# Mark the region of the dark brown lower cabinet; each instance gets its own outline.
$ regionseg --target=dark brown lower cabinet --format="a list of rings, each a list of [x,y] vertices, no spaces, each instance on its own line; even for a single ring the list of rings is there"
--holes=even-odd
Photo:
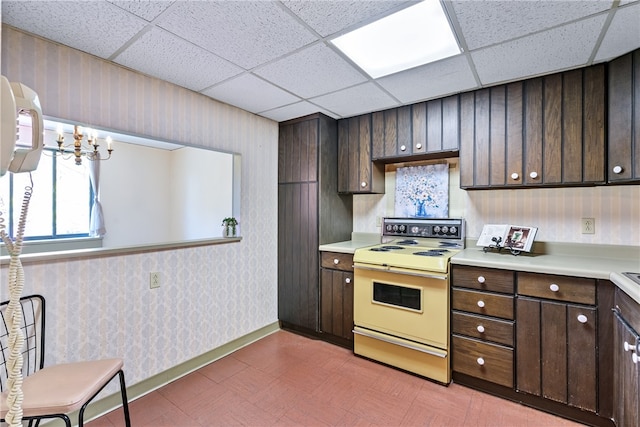
[[[516,386],[518,391],[535,395],[593,412],[597,412],[597,380],[598,376],[597,365],[598,351],[596,331],[597,315],[596,308],[523,297],[518,297],[517,302],[516,331],[517,349]]]
[[[322,261],[320,284],[320,329],[325,339],[349,348],[353,348],[353,268],[352,255],[327,252],[323,252],[321,257]]]

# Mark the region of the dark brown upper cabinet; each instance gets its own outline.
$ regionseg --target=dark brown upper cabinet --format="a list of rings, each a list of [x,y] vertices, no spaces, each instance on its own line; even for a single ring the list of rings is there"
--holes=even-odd
[[[448,97],[383,111],[372,113],[373,131],[373,153],[372,157],[374,161],[392,162],[456,156],[459,148],[459,95]]]
[[[489,88],[462,94],[460,102],[460,151],[461,189],[588,185],[605,183],[605,74],[604,65],[595,66]]]
[[[608,65],[608,165],[607,175],[609,183],[640,183],[640,49],[633,52],[611,61]]]
[[[372,160],[372,113],[340,120],[338,124],[338,145],[339,149],[338,166],[338,193],[384,193],[384,165],[374,164]]]

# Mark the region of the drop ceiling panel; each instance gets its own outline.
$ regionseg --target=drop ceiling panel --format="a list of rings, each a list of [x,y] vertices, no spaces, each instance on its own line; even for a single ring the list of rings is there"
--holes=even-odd
[[[177,35],[246,69],[250,69],[286,54],[316,40],[313,34],[275,2],[259,1],[181,1],[173,4],[157,21],[158,25]]]
[[[261,116],[280,122],[320,112],[334,118],[340,118],[335,114],[323,109],[318,106],[306,101],[302,101],[296,103],[271,110],[263,112]]]
[[[598,61],[606,61],[622,55],[640,46],[640,3],[635,3],[623,8],[619,8],[616,12],[610,24],[607,32],[601,44],[595,59]]]
[[[199,91],[244,71],[242,69],[201,48],[174,36],[164,30],[153,28],[136,40],[125,50],[113,60],[118,63],[156,77],[196,91]]]
[[[300,98],[289,93],[251,74],[243,74],[204,91],[202,93],[210,97],[236,106],[251,112],[258,113],[300,101]]]
[[[170,1],[157,0],[149,1],[132,1],[130,0],[126,1],[106,0],[111,3],[148,21],[151,21],[156,18],[174,2],[174,0]]]
[[[479,50],[471,53],[472,58],[482,85],[487,85],[517,79],[525,75],[533,76],[576,67],[587,62],[604,24],[607,14],[602,14],[595,17],[522,38],[506,43]]]
[[[343,117],[352,116],[378,110],[382,110],[400,105],[397,101],[392,98],[375,84],[369,82],[333,93],[321,96],[311,99],[312,102]]]
[[[107,58],[138,32],[142,30],[147,23],[143,20],[107,2],[67,1],[26,1],[10,2],[2,1],[2,22],[54,41],[103,58]]]
[[[366,77],[354,68],[345,60],[333,50],[321,42],[256,70],[256,74],[287,90],[294,92],[303,98],[308,98],[352,86],[367,81]]]
[[[466,55],[458,55],[447,59],[381,78],[377,81],[380,85],[403,103],[413,103],[479,87],[474,76]]]
[[[511,1],[453,1],[453,7],[465,40],[469,49],[473,50],[527,35],[568,22],[583,18],[610,9],[612,1],[569,1],[553,0],[531,1]]]
[[[356,24],[376,19],[415,3],[416,1],[399,0],[375,1],[293,1],[285,0],[282,3],[317,32],[324,37],[337,33]]]

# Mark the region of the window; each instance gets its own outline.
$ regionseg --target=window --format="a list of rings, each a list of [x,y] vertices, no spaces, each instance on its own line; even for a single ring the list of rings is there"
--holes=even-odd
[[[85,165],[77,165],[71,160],[66,160],[58,156],[52,156],[52,151],[45,148],[37,169],[31,173],[33,180],[33,192],[29,205],[24,236],[25,240],[39,240],[84,237],[89,237],[90,214],[91,202],[93,198],[88,170]],[[31,185],[29,173],[21,173],[17,174],[7,173],[0,180],[0,195],[5,206],[1,207],[7,234],[12,238],[16,236],[26,187]]]

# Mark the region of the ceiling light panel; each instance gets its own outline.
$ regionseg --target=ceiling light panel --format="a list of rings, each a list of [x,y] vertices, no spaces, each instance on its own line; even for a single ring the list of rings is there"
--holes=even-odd
[[[340,50],[374,79],[459,54],[461,50],[453,33],[439,0],[426,0],[330,41]]]

